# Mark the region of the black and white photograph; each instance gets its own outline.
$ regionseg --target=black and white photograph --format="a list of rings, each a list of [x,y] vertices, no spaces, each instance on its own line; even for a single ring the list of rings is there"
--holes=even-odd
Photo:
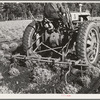
[[[6,1],[0,1],[0,94],[62,94],[62,96],[70,96],[73,94],[100,94],[100,1],[96,2],[86,1],[83,2],[79,1],[74,2],[63,1],[65,2],[55,1],[39,1],[35,2],[19,1],[10,2]]]

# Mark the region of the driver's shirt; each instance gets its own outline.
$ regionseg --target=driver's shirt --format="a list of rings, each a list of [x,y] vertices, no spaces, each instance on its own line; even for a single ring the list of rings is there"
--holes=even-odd
[[[65,11],[63,7],[60,3],[46,3],[44,7],[44,16],[47,18],[59,19],[59,12],[64,13]]]

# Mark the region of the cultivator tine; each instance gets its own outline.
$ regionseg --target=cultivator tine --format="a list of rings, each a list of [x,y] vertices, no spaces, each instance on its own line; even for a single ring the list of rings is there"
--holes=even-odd
[[[65,83],[68,84],[68,75],[71,71],[71,67],[73,66],[69,65],[69,70],[66,72],[65,77]]]
[[[29,69],[32,65],[33,67],[33,64],[31,60],[29,60],[25,62],[26,65]]]

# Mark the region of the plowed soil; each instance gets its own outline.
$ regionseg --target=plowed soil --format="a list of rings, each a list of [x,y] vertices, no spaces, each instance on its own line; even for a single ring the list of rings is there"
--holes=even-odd
[[[1,51],[5,52],[4,53],[4,55],[11,55],[12,53],[11,49],[7,49],[7,45],[8,47],[12,44],[10,43],[16,43],[20,46],[16,49],[20,48],[18,52],[14,52],[16,53],[20,53],[21,50],[22,52],[21,45],[21,40],[23,36],[23,32],[28,24],[32,21],[30,20],[22,20],[18,21],[10,21],[0,22],[0,61],[0,93],[3,94],[8,93],[6,94],[15,93],[13,94],[30,93],[59,93],[74,94],[81,93],[78,91],[81,91],[82,88],[86,88],[89,89],[93,78],[98,78],[100,73],[99,68],[96,67],[96,68],[87,69],[84,75],[84,77],[81,77],[80,72],[80,71],[76,74],[71,73],[68,78],[69,78],[69,83],[67,84],[65,84],[64,75],[65,72],[66,74],[66,70],[63,70],[63,73],[62,70],[60,68],[56,66],[56,69],[52,68],[51,65],[46,65],[43,63],[39,64],[35,62],[34,61],[32,66],[25,66],[24,64],[20,64],[20,62],[18,62],[17,66],[14,66],[15,69],[19,72],[18,75],[13,75],[10,73],[9,73],[12,68],[11,67],[11,60],[8,59],[4,57],[1,57],[2,53]],[[5,45],[6,43],[6,46],[2,47],[2,45]],[[85,92],[80,92],[82,93],[84,93]]]

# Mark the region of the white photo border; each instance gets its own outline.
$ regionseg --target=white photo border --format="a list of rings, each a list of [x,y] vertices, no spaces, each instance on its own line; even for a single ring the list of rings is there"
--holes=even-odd
[[[100,99],[100,94],[0,94],[0,98],[1,100],[4,99],[13,99],[11,100],[16,99],[28,99],[26,100],[31,99]],[[69,1],[71,0],[67,1],[69,0],[63,1],[50,1],[52,0],[44,1],[39,0],[41,1],[38,0],[34,1],[18,1],[20,0],[14,1],[15,0],[9,1],[2,1],[4,0],[0,1],[0,3],[38,3],[38,2],[42,3],[47,2],[48,3],[52,2],[57,3],[55,2],[59,3],[63,3],[61,2],[66,3],[100,3],[100,1],[99,0],[97,1],[93,0],[95,1],[87,1],[89,0],[85,1],[78,1],[80,0],[76,1]]]

